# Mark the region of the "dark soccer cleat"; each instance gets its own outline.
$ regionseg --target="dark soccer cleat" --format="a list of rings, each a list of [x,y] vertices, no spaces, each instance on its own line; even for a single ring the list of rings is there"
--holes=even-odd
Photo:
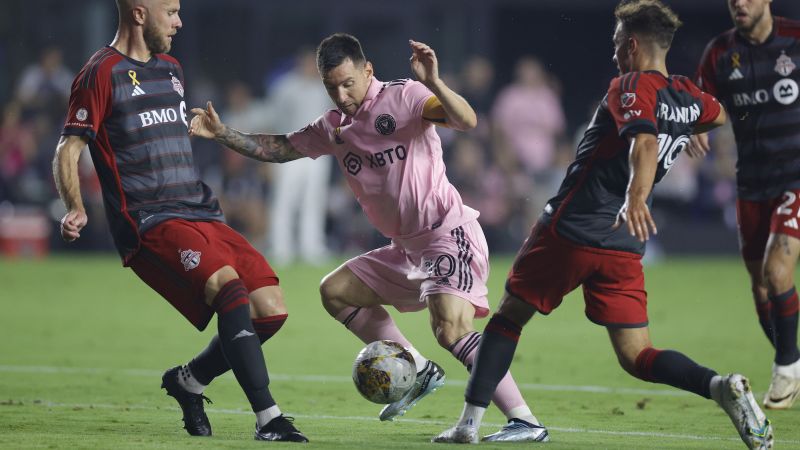
[[[166,394],[176,399],[183,413],[184,427],[191,436],[211,436],[212,432],[209,420],[204,410],[204,401],[212,403],[210,399],[201,394],[196,394],[186,391],[178,382],[178,374],[180,365],[166,371],[162,377],[162,383],[161,388],[166,389]]]
[[[309,442],[308,438],[293,426],[294,417],[282,415],[275,418],[259,429],[257,428],[254,436],[255,440],[264,441],[305,442]]]

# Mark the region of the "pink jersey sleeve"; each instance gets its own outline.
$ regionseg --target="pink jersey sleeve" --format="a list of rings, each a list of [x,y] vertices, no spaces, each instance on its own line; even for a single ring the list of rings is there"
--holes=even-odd
[[[333,153],[331,146],[331,136],[335,135],[335,130],[331,130],[331,127],[326,119],[327,115],[335,113],[328,112],[317,118],[314,122],[299,130],[288,134],[287,137],[292,145],[297,151],[305,156],[315,159],[321,156]]]
[[[424,106],[427,100],[434,95],[425,85],[418,81],[412,81],[407,82],[403,87],[402,100],[407,107],[412,117],[422,118]]]

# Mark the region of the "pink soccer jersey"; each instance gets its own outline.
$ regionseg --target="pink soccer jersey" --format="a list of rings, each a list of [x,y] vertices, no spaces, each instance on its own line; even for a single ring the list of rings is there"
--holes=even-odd
[[[312,158],[328,154],[334,155],[359,203],[373,225],[386,237],[405,239],[416,237],[441,227],[447,231],[477,218],[480,213],[464,204],[458,192],[446,177],[442,154],[441,141],[432,124],[422,118],[424,104],[433,94],[422,83],[408,79],[382,82],[373,77],[363,103],[354,116],[350,117],[337,110],[329,110],[307,127],[288,135],[290,142],[298,152]]]

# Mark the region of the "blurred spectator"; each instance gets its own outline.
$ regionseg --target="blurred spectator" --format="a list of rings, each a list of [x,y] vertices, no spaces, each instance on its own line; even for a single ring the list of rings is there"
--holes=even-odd
[[[502,157],[513,156],[516,164],[533,182],[532,190],[518,193],[526,198],[522,223],[532,223],[541,212],[548,198],[556,192],[563,169],[557,164],[560,145],[566,126],[559,93],[549,75],[538,60],[530,56],[525,56],[518,61],[515,67],[514,82],[501,90],[492,108],[491,116],[495,132],[493,151],[497,153],[509,153]],[[508,170],[516,170],[509,164]]]
[[[711,151],[707,155],[700,166],[697,180],[700,187],[695,207],[696,214],[706,217],[721,215],[723,222],[729,229],[736,230],[736,162],[737,156],[735,139],[732,127],[728,124],[711,133],[710,138]]]
[[[328,155],[315,160],[304,158],[282,164],[271,165],[274,175],[274,191],[270,210],[271,218],[269,230],[269,259],[279,265],[289,264],[299,256],[306,264],[324,264],[329,256],[325,236],[325,227],[332,160]],[[320,80],[314,50],[304,49],[296,56],[294,68],[274,82],[269,100],[270,112],[269,117],[261,123],[269,126],[272,132],[285,133],[303,128],[333,106]]]
[[[16,97],[22,104],[24,110],[48,115],[55,120],[63,120],[63,111],[70,94],[70,89],[74,74],[63,65],[63,57],[61,49],[54,47],[48,47],[41,54],[38,62],[24,69],[20,78],[16,92]]]
[[[31,160],[35,157],[36,149],[36,142],[33,127],[22,121],[22,110],[19,102],[11,102],[5,106],[0,123],[0,199],[6,199],[15,202],[23,200],[25,194],[21,187],[19,182],[29,166]]]
[[[489,115],[494,101],[494,81],[495,73],[491,62],[483,56],[474,55],[468,59],[462,70],[460,91],[462,95],[470,104],[477,114],[478,124],[476,128],[468,133],[476,137],[486,144],[490,141],[491,123]]]
[[[208,168],[205,172],[209,184],[216,193],[229,225],[241,233],[257,247],[264,247],[263,238],[267,228],[267,200],[269,192],[269,165],[256,163],[229,149],[225,149],[221,151],[220,165]],[[230,127],[237,129],[257,130],[263,128],[264,104],[254,97],[248,85],[240,81],[234,81],[227,86],[225,107],[221,115]]]
[[[513,220],[515,204],[511,186],[512,180],[500,165],[492,164],[480,142],[476,137],[464,133],[455,142],[451,151],[452,156],[447,168],[448,179],[457,187],[465,204],[480,211],[479,221],[484,230],[490,251],[512,251],[518,247],[519,241],[511,232],[509,225]]]

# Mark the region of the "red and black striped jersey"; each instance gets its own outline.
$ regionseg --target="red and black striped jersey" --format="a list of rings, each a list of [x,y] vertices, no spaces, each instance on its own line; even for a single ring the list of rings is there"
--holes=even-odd
[[[90,153],[101,184],[106,214],[116,247],[126,264],[138,249],[141,234],[164,220],[175,218],[190,220],[224,220],[218,202],[207,185],[200,181],[196,172],[188,133],[183,72],[176,59],[159,53],[144,64],[127,57],[111,47],[105,47],[94,54],[79,73],[73,83],[67,118],[62,135],[88,136]]]
[[[721,107],[714,97],[702,91],[688,78],[681,76],[666,77],[657,71],[629,72],[612,80],[606,96],[598,108],[578,147],[575,160],[569,167],[557,195],[547,202],[542,220],[551,226],[557,234],[581,246],[643,254],[645,246],[629,234],[626,227],[612,228],[618,212],[624,204],[626,190],[630,176],[629,160],[630,138],[641,133],[656,134],[659,147],[657,168],[654,185],[665,176],[682,150],[686,147],[695,125],[713,122],[718,117]]]
[[[732,29],[714,38],[708,45],[701,60],[697,75],[698,86],[719,98],[729,113],[737,143],[737,181],[739,198],[756,201],[779,197],[785,189],[800,189],[800,104],[798,100],[800,76],[797,66],[800,62],[800,22],[775,16],[772,33],[763,44],[752,45]]]

